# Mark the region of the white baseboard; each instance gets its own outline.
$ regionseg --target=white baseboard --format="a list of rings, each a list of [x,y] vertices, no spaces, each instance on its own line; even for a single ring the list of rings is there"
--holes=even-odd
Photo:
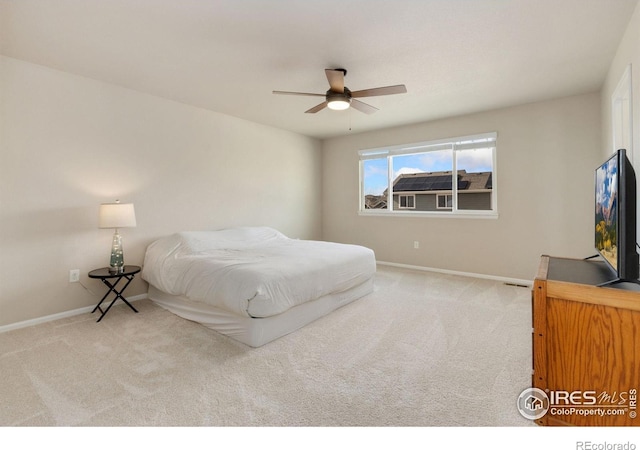
[[[0,333],[44,323],[60,319],[74,316],[86,313],[90,313],[95,307],[94,305],[59,313],[38,318],[24,321],[2,326],[0,326]],[[132,302],[148,298],[146,293],[130,297],[127,297],[127,301]]]
[[[473,273],[426,267],[381,261],[377,261],[377,264],[388,266],[408,269],[453,275],[499,281],[509,284],[526,287],[533,287],[533,280],[527,280],[504,277]]]
[[[418,266],[396,263],[381,261],[377,261],[377,264],[394,267],[423,271],[439,273],[497,281],[520,286],[530,287],[533,285],[532,280],[526,280],[503,277],[481,274]],[[91,312],[96,306],[88,306],[82,308],[55,314],[12,324],[0,326],[0,333],[27,327]],[[129,301],[135,301],[147,298],[147,293],[126,298]]]

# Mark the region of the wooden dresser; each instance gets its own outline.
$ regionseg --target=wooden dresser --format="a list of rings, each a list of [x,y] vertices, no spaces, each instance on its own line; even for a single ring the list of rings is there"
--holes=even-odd
[[[533,334],[533,365],[532,386],[545,392],[549,398],[547,414],[534,421],[540,425],[617,426],[640,425],[640,418],[636,418],[636,411],[640,412],[640,307],[640,285],[623,283],[605,287],[597,287],[613,277],[603,261],[560,258],[542,256],[532,292]]]

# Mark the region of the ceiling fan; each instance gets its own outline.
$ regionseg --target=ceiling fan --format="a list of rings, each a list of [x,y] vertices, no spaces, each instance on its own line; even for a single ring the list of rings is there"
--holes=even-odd
[[[383,87],[354,91],[349,90],[344,84],[344,78],[347,73],[346,69],[339,68],[337,69],[325,69],[325,73],[330,86],[330,89],[323,94],[281,91],[273,91],[273,94],[316,96],[325,97],[325,101],[304,112],[307,113],[315,113],[327,107],[334,110],[344,110],[349,108],[350,106],[366,114],[371,114],[379,110],[375,107],[361,101],[357,98],[406,93],[407,91],[405,85],[398,85]]]

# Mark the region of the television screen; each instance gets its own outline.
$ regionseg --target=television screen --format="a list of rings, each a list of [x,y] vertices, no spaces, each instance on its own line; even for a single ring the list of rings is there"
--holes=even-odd
[[[637,248],[636,234],[637,216],[636,176],[633,166],[628,158],[624,149],[620,149],[611,157],[596,169],[595,204],[595,247],[615,276],[616,278],[604,284],[608,285],[624,282],[629,282],[639,284],[640,264]]]
[[[618,175],[619,169],[618,164],[619,160],[616,154],[596,169],[596,194],[595,199],[596,203],[595,220],[595,247],[600,254],[616,273],[618,270]]]

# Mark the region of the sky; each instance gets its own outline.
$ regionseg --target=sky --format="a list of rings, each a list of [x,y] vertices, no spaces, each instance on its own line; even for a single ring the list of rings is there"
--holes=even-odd
[[[393,156],[392,160],[393,180],[399,175],[405,173],[448,171],[452,170],[452,150],[443,150],[416,154]],[[364,194],[381,195],[387,188],[388,164],[386,158],[364,161]],[[469,150],[458,151],[457,170],[465,169],[468,173],[492,171],[493,162],[492,149]]]

